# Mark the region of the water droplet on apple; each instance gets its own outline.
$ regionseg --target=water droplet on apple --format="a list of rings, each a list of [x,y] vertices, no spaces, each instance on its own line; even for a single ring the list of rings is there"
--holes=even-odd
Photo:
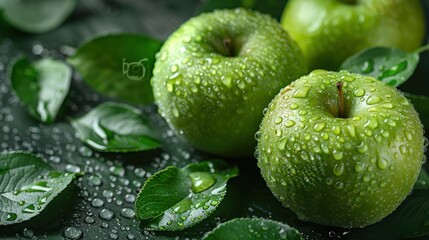
[[[369,182],[371,180],[371,176],[370,175],[366,175],[363,177],[363,181],[365,182]]]
[[[342,162],[337,162],[334,166],[333,170],[333,174],[336,176],[341,176],[344,172],[344,163]]]
[[[227,76],[223,76],[221,79],[222,83],[229,88],[232,86],[232,78]]]
[[[279,141],[277,146],[279,150],[284,150],[287,142],[287,138],[284,138]]]
[[[372,96],[368,98],[366,102],[368,105],[372,105],[380,102],[382,100],[378,97],[376,96]]]
[[[368,151],[368,147],[363,141],[357,148],[358,152],[363,153],[367,152]]]
[[[404,154],[407,152],[407,147],[404,145],[400,145],[400,147],[399,148],[401,153]]]
[[[314,125],[314,130],[318,132],[322,131],[325,127],[327,125],[324,123],[318,123]]]
[[[290,109],[294,110],[299,108],[299,106],[297,104],[293,103],[290,105]]]
[[[308,86],[301,86],[297,88],[293,94],[292,97],[297,98],[303,98],[307,97],[308,93],[308,92],[310,89],[310,87]]]
[[[176,73],[179,69],[179,66],[175,64],[173,65],[172,65],[170,70],[172,73]]]
[[[365,95],[365,90],[361,88],[357,89],[356,89],[353,94],[355,95],[353,96],[360,97],[361,97]]]
[[[392,109],[394,107],[392,103],[386,103],[381,106],[387,109]]]
[[[356,137],[356,130],[354,125],[348,125],[348,127],[347,127],[351,137]]]
[[[295,122],[292,120],[287,120],[284,125],[287,127],[291,127],[295,125]]]
[[[377,167],[382,170],[387,168],[388,164],[388,162],[386,161],[387,160],[381,157],[378,157],[377,163]]]
[[[343,152],[336,150],[333,151],[333,156],[335,160],[341,160],[343,157]]]
[[[355,171],[359,173],[359,172],[363,172],[365,168],[365,164],[364,164],[360,162],[359,162],[357,163],[356,163],[355,167]]]
[[[386,124],[392,127],[395,127],[396,126],[396,122],[394,120],[390,119],[386,119],[385,122]]]
[[[344,183],[339,181],[335,183],[335,188],[338,189],[342,189],[344,185]]]

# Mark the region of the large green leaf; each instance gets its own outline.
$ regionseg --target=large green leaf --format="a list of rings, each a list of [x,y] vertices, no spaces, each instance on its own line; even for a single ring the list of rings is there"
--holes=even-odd
[[[0,150],[35,150],[58,169],[80,169],[89,173],[76,181],[78,197],[65,194],[76,201],[65,206],[63,200],[57,198],[39,215],[21,224],[12,225],[8,227],[0,227],[0,239],[28,239],[28,232],[33,231],[37,239],[63,239],[65,231],[71,227],[82,231],[82,239],[147,239],[162,240],[185,239],[201,239],[206,232],[214,228],[218,223],[235,218],[256,216],[288,223],[302,233],[305,239],[324,240],[338,239],[373,240],[391,240],[399,238],[390,234],[392,228],[379,225],[385,221],[362,229],[342,229],[322,226],[308,222],[301,222],[293,212],[285,208],[274,198],[261,177],[253,158],[237,160],[240,170],[240,177],[231,179],[228,184],[228,193],[213,215],[194,227],[178,232],[160,232],[144,231],[139,228],[139,221],[129,217],[134,205],[133,201],[137,192],[148,177],[170,165],[180,168],[194,162],[212,157],[193,149],[182,142],[172,133],[153,107],[147,106],[140,108],[160,135],[163,148],[156,151],[123,154],[99,153],[93,151],[75,137],[75,130],[67,123],[58,121],[53,124],[41,126],[26,113],[11,93],[9,81],[6,81],[5,68],[14,57],[23,52],[31,55],[36,44],[44,47],[43,54],[49,53],[53,58],[59,53],[67,54],[73,52],[74,47],[95,35],[121,31],[142,33],[160,39],[164,39],[196,11],[196,6],[202,1],[192,0],[177,1],[173,0],[147,1],[143,0],[89,0],[79,2],[75,12],[67,21],[58,28],[45,34],[31,35],[15,32],[5,35],[4,28],[0,29],[0,106]],[[73,78],[69,96],[65,106],[68,114],[74,117],[79,117],[106,100],[102,95],[96,94],[77,78]],[[419,66],[410,80],[400,86],[404,91],[421,95],[427,95],[429,70],[429,55],[423,52]],[[113,217],[110,221],[99,216],[101,212],[106,213],[106,209],[113,212]],[[428,15],[429,1],[422,1]],[[103,201],[102,206],[92,203],[94,199]],[[428,115],[419,111],[421,119]],[[58,215],[65,210],[70,212],[65,215]],[[60,200],[56,206],[52,206],[56,200]],[[50,213],[49,217],[43,214]]]
[[[137,104],[145,104],[152,103],[153,99],[152,89],[150,84],[150,80],[155,59],[155,55],[161,46],[162,42],[142,35],[130,34],[113,34],[95,38],[83,44],[72,57],[69,58],[69,62],[73,65],[87,83],[90,86],[101,93]]]
[[[143,223],[145,229],[173,231],[181,230],[192,226],[211,215],[225,196],[227,183],[229,179],[238,175],[238,170],[236,167],[228,168],[227,164],[219,160],[213,160],[189,165],[181,169],[171,166],[157,173],[147,180],[139,194],[136,201],[136,210],[137,216]]]
[[[149,150],[157,148],[161,145],[154,137],[154,131],[150,126],[148,122],[137,109],[123,104],[108,102],[100,105],[93,109],[88,113],[80,118],[71,120],[71,123],[78,133],[81,140],[93,148],[99,151],[110,152],[131,152]]]
[[[71,14],[74,9],[76,4],[76,0],[2,0],[0,3],[0,7],[3,11],[3,16],[8,23],[14,27],[20,30],[31,33],[41,33],[49,31],[56,28],[65,21],[66,18]]]
[[[20,99],[26,106],[30,114],[37,119],[43,122],[52,123],[55,119],[69,91],[71,79],[71,69],[62,62],[48,58],[37,61],[32,64],[26,57],[18,57],[9,67],[9,76],[13,88]]]
[[[62,191],[70,184],[74,177],[74,174],[68,173],[61,173],[54,170],[39,157],[28,153],[20,152],[9,152],[0,154],[0,207],[0,225],[7,225],[25,221],[37,215]]]

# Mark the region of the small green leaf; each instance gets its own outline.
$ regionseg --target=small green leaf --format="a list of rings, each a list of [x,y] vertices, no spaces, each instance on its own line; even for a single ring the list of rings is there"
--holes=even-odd
[[[132,34],[116,34],[97,37],[82,45],[77,51],[75,55],[69,58],[69,62],[75,67],[89,86],[101,93],[127,101],[138,104],[146,104],[154,102],[150,80],[155,59],[155,55],[161,47],[162,42],[145,36]]]
[[[56,28],[63,23],[66,19],[73,11],[76,5],[76,0],[3,0],[0,4],[0,6],[3,10],[3,17],[12,26],[20,30],[31,33],[43,33]]]
[[[269,14],[273,17],[279,21],[286,3],[286,1],[272,0],[206,0],[208,1],[203,1],[201,5],[197,9],[197,13],[205,12],[209,12],[213,11],[217,9],[230,9],[237,8],[241,7],[250,9],[264,13]]]
[[[427,130],[429,130],[429,97],[416,95],[405,93],[405,95],[411,102],[416,110],[419,114],[419,117],[426,129]]]
[[[226,186],[229,179],[238,175],[238,169],[235,167],[229,167],[225,162],[218,160],[213,160],[189,165],[181,169],[171,166],[163,170],[158,172],[146,181],[137,198],[136,203],[136,214],[139,219],[143,221],[144,229],[153,230],[175,231],[184,229],[193,225],[203,220],[213,213],[226,194]]]
[[[414,189],[421,190],[429,190],[429,175],[426,170],[427,169],[422,168],[420,172],[417,180],[414,186]]]
[[[285,224],[271,220],[269,220],[258,218],[237,218],[221,224],[211,231],[206,234],[203,238],[203,240],[222,240],[226,239],[231,240],[247,240],[252,239],[265,240],[279,239],[286,240],[301,240],[302,238],[301,234],[295,229]]]
[[[71,183],[75,176],[74,174],[57,172],[40,158],[29,153],[19,152],[8,152],[0,154],[0,225],[7,225],[21,222],[29,219],[37,215],[61,192]]]
[[[18,57],[9,67],[9,77],[11,81],[12,87],[19,98],[26,106],[30,114],[37,119],[43,122],[52,123],[55,119],[69,91],[72,73],[70,67],[59,61],[48,58],[36,61],[32,65],[26,57]]]
[[[128,105],[110,102],[99,105],[88,113],[80,118],[71,120],[72,125],[78,133],[81,140],[93,148],[99,151],[110,152],[132,152],[150,150],[160,147],[160,143],[154,138],[154,134],[148,122],[141,114],[139,110]]]
[[[341,65],[340,70],[346,70],[350,72],[358,73],[364,75],[371,76],[380,80],[388,85],[397,87],[409,79],[414,72],[419,62],[419,53],[417,52],[409,53],[399,49],[383,47],[376,47],[374,48],[367,49],[350,57]]]

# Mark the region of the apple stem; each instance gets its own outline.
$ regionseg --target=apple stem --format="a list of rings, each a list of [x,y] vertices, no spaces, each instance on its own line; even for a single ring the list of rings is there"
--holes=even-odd
[[[232,46],[232,42],[231,38],[227,37],[223,39],[224,51],[225,49],[226,56],[232,57],[233,55]]]
[[[343,86],[343,82],[337,82],[336,85],[338,92],[338,115],[340,118],[344,118],[345,117],[344,100]]]

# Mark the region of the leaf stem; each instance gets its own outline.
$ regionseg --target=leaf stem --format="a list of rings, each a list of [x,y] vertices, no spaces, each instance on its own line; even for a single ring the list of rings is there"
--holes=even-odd
[[[337,82],[336,85],[338,92],[338,117],[343,118],[345,117],[344,100],[343,86],[343,82]]]

